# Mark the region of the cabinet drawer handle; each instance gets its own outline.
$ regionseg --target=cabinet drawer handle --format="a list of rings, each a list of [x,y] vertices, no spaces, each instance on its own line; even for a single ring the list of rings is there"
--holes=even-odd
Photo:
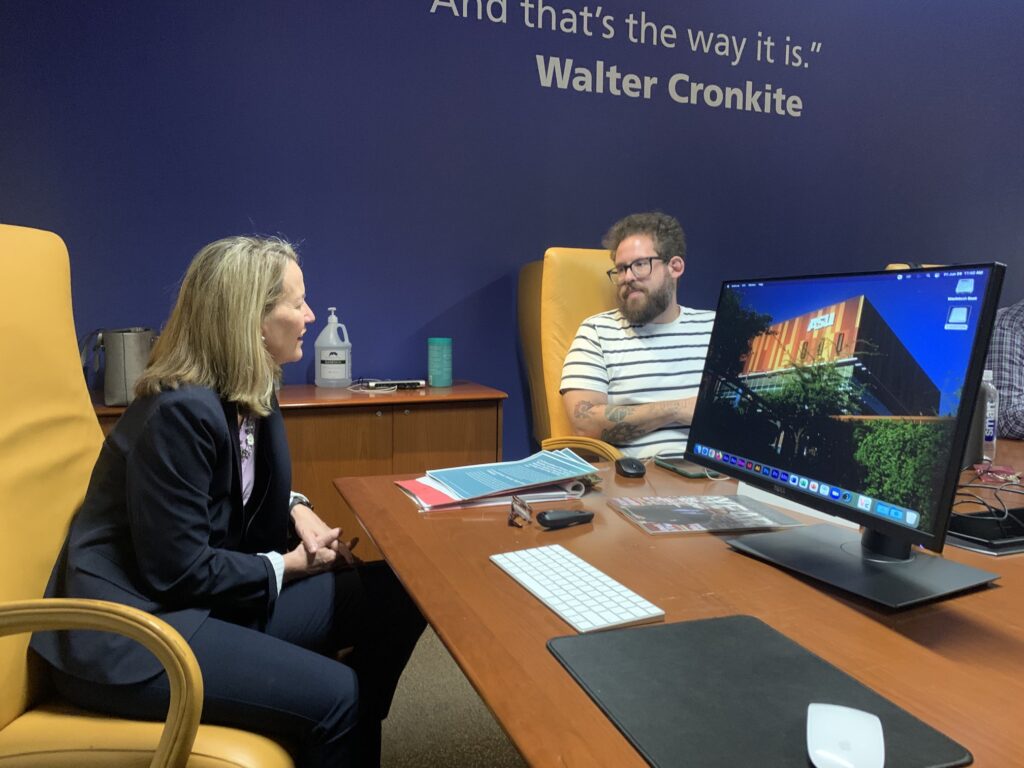
[[[375,416],[380,417],[383,415],[382,411],[380,410],[378,410],[375,412]]]
[[[411,411],[410,409],[406,409],[403,411],[404,415],[410,415]]]

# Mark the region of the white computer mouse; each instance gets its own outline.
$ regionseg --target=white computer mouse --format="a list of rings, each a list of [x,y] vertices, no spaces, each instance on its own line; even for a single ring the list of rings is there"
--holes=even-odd
[[[806,735],[808,756],[815,768],[883,768],[885,755],[884,740],[881,720],[875,715],[858,709],[837,705],[821,703],[809,703],[807,713],[807,728]]]

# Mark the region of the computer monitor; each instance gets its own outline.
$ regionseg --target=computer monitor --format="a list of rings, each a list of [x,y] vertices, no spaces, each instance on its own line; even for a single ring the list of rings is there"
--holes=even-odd
[[[892,607],[904,607],[989,583],[998,575],[923,553],[921,547],[941,553],[964,454],[1005,268],[996,263],[914,270],[724,281],[689,436],[687,458],[772,493],[863,526],[863,534],[836,525],[821,524],[732,538],[728,543],[737,550]]]

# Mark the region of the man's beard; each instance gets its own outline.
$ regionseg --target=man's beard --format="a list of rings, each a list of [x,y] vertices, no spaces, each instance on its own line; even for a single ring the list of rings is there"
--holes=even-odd
[[[633,288],[626,286],[619,291],[618,301],[620,311],[631,325],[644,325],[652,321],[666,310],[674,297],[675,291],[675,284],[670,280],[665,280],[662,286],[655,292],[645,292],[645,300],[630,307],[622,295],[624,289],[627,293]]]

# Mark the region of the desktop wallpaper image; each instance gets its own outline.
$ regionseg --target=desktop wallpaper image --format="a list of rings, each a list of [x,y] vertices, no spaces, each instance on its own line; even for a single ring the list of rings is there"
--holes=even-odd
[[[918,530],[932,531],[937,521],[938,493],[953,456],[952,440],[988,273],[962,275],[951,269],[944,273],[895,273],[796,280],[731,282],[723,290],[700,397],[710,399],[696,439],[732,455],[842,488],[872,499],[868,512],[896,505]],[[948,322],[951,306],[972,306],[972,311],[955,313],[959,323]]]

